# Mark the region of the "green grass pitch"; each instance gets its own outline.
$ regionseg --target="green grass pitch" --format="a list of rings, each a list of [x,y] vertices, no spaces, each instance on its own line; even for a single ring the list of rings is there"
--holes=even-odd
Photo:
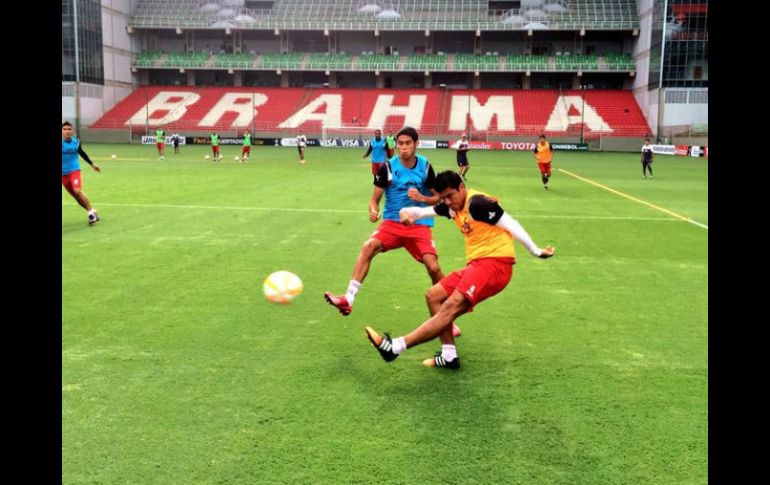
[[[364,149],[307,148],[307,165],[300,166],[295,148],[255,147],[247,165],[233,161],[241,147],[222,146],[223,162],[205,161],[209,146],[184,146],[159,162],[154,146],[85,144],[86,151],[103,169],[99,175],[82,162],[84,189],[103,220],[89,228],[84,212],[62,188],[62,484],[108,484],[702,484],[708,482],[708,179],[706,159],[656,156],[653,180],[642,180],[638,154],[556,152],[549,192],[542,189],[534,158],[530,152],[470,152],[469,187],[495,195],[541,247],[553,243],[557,253],[550,261],[534,258],[518,243],[514,277],[506,290],[457,320],[464,333],[457,343],[463,366],[459,372],[423,368],[419,362],[440,348],[433,342],[407,351],[393,363],[385,364],[363,335],[365,324],[402,336],[428,317],[423,293],[431,285],[425,270],[402,249],[377,256],[349,317],[342,317],[322,299],[323,291],[344,292],[359,248],[377,226],[368,222],[367,207],[373,185]],[[276,270],[292,270],[304,280],[305,292],[289,305],[272,305],[262,297],[262,278]],[[450,220],[437,219],[434,235],[444,273],[464,267],[463,238]],[[422,150],[437,170],[456,168],[452,150]]]

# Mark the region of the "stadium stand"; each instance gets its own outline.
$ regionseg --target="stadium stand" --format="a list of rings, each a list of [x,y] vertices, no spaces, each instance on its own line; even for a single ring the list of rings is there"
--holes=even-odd
[[[163,125],[168,130],[205,133],[212,130],[226,132],[253,126],[259,132],[277,133],[286,130],[285,122],[299,110],[313,102],[337,95],[341,103],[340,119],[343,125],[366,126],[377,113],[379,98],[387,95],[386,104],[393,106],[405,106],[417,99],[425,99],[424,107],[417,112],[421,132],[427,134],[460,133],[465,127],[452,126],[449,114],[459,107],[453,98],[460,96],[465,100],[469,94],[476,99],[470,112],[488,110],[476,117],[483,130],[489,135],[531,136],[546,132],[552,135],[574,134],[579,127],[579,117],[569,113],[581,107],[582,102],[609,126],[606,130],[588,130],[589,135],[594,131],[602,131],[603,136],[639,137],[650,132],[649,127],[632,93],[620,90],[567,91],[545,90],[458,90],[450,93],[440,89],[342,89],[205,87],[154,86],[138,88],[95,123],[94,128],[126,129],[129,125],[144,130],[146,120],[150,126]],[[512,104],[510,112],[515,115],[514,126],[509,128],[499,126],[501,113],[492,121],[490,102],[500,102]],[[383,117],[382,130],[398,129],[403,125],[404,115]],[[320,133],[322,128],[320,120],[310,120],[301,126],[306,133]],[[312,113],[324,113],[331,109],[328,104],[320,104]],[[564,128],[546,129],[553,121],[564,123]],[[148,106],[154,99],[162,108],[150,111]],[[357,124],[350,121],[360,114],[362,118]],[[253,106],[255,117],[249,115]],[[465,101],[462,110],[471,103]]]

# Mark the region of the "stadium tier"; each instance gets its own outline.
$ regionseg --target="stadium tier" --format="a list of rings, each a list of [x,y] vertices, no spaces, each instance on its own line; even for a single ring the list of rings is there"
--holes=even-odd
[[[398,72],[444,71],[449,72],[467,72],[471,71],[488,72],[600,72],[635,71],[636,66],[631,55],[609,54],[604,56],[582,55],[509,55],[505,56],[464,54],[398,56],[394,55],[366,55],[354,56],[346,54],[308,53],[272,53],[259,55],[250,53],[209,55],[205,53],[162,53],[158,51],[144,51],[135,59],[134,66],[138,68],[156,68],[160,69],[177,68],[213,69],[310,71],[314,70],[361,71],[369,72],[374,70]]]
[[[358,0],[339,0],[332,2],[321,0],[275,0],[270,8],[248,8],[249,3],[239,0],[201,1],[197,0],[140,0],[128,23],[131,28],[260,29],[320,30],[417,30],[426,29],[450,31],[461,30],[556,30],[579,29],[604,30],[631,30],[640,28],[635,0],[547,0],[532,8],[526,6],[504,10],[490,9],[488,0],[391,0],[379,7],[374,1],[370,6]]]
[[[162,125],[168,131],[178,131],[190,134],[214,131],[228,132],[251,128],[264,133],[282,133],[303,131],[307,134],[320,134],[323,129],[346,127],[397,130],[406,125],[415,126],[422,134],[453,135],[465,131],[470,118],[472,133],[488,136],[531,136],[544,133],[554,136],[574,136],[584,126],[586,136],[642,137],[651,131],[631,91],[619,90],[487,90],[397,89],[342,89],[268,88],[151,86],[138,88],[99,119],[92,127],[98,129],[140,129]]]

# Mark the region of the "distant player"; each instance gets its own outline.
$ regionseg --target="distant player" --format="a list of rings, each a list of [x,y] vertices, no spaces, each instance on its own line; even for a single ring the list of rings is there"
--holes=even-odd
[[[364,328],[367,337],[386,362],[390,362],[407,349],[439,337],[441,342],[441,350],[433,357],[423,361],[423,366],[455,370],[460,368],[460,363],[451,329],[453,322],[462,315],[473,310],[475,306],[501,292],[510,282],[515,262],[514,240],[521,241],[532,255],[542,258],[548,258],[554,255],[553,247],[539,248],[520,224],[502,209],[495,198],[474,190],[467,189],[459,175],[451,171],[443,171],[436,176],[434,187],[443,202],[433,207],[407,207],[400,210],[400,221],[408,226],[439,215],[452,219],[464,237],[467,265],[462,269],[451,273],[432,286],[426,295],[431,317],[411,332],[402,337],[392,338],[386,333],[381,335],[371,327]]]
[[[179,148],[180,142],[180,138],[179,134],[175,133],[172,136],[172,141],[174,150],[174,154],[178,154],[180,153]]]
[[[220,153],[219,140],[219,135],[216,133],[212,133],[210,137],[212,150],[212,161],[218,161],[222,158]]]
[[[456,141],[455,148],[457,150],[456,157],[458,168],[458,173],[464,181],[466,179],[466,174],[469,169],[469,163],[467,153],[469,150],[469,143],[467,139],[467,135],[463,133],[460,140]]]
[[[243,137],[243,142],[242,152],[240,160],[242,162],[247,162],[250,154],[251,146],[251,135],[249,130],[245,130]]]
[[[392,130],[389,130],[389,133],[386,138],[387,150],[387,157],[388,159],[392,158],[395,154],[395,148],[396,144],[394,135],[393,134]]]
[[[297,142],[297,146],[301,164],[306,164],[305,157],[305,151],[307,144],[307,138],[302,132],[296,138]]]
[[[547,141],[545,135],[540,135],[538,142],[534,150],[535,157],[537,161],[539,170],[540,170],[544,189],[548,189],[548,183],[551,173],[551,163],[553,156],[553,151],[550,142]]]
[[[362,158],[365,158],[371,154],[371,167],[372,175],[376,175],[387,159],[387,146],[386,141],[381,134],[381,130],[377,129],[375,132],[375,136],[371,140],[367,151]]]
[[[649,171],[650,178],[653,178],[652,164],[653,162],[653,154],[652,147],[650,144],[650,139],[646,138],[643,146],[641,150],[641,158],[643,177],[645,179],[647,178],[646,171]]]
[[[77,202],[82,207],[88,212],[88,224],[92,225],[100,220],[98,213],[91,205],[89,200],[82,191],[82,185],[79,158],[80,155],[97,173],[101,171],[100,167],[94,163],[92,161],[83,149],[79,139],[73,135],[71,122],[65,121],[62,125],[62,184]]]
[[[374,189],[369,205],[369,220],[373,223],[380,219],[379,204],[384,194],[385,198],[383,221],[363,245],[356,260],[347,291],[344,295],[335,295],[329,292],[324,293],[324,298],[344,316],[350,315],[356,296],[368,273],[372,259],[379,253],[403,247],[409,252],[414,259],[424,265],[432,281],[436,283],[444,277],[439,265],[437,253],[432,237],[431,229],[434,220],[421,221],[414,225],[407,227],[399,223],[399,210],[404,207],[415,205],[415,201],[421,206],[438,203],[439,199],[432,188],[435,177],[433,168],[425,157],[415,154],[418,143],[418,133],[414,128],[405,127],[397,134],[396,138],[399,154],[383,164],[374,178]],[[455,335],[461,334],[459,328],[454,328]]]
[[[158,151],[159,155],[159,160],[165,160],[165,132],[162,127],[158,127],[155,133],[156,143],[156,147]]]

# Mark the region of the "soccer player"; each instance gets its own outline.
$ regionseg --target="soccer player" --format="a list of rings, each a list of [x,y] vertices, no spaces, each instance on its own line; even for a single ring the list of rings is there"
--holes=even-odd
[[[172,141],[174,149],[174,154],[178,154],[180,153],[179,149],[180,141],[180,137],[178,133],[174,133],[172,136]]]
[[[162,127],[158,127],[155,133],[156,143],[156,147],[158,151],[159,155],[159,160],[165,160],[165,133]]]
[[[643,177],[645,179],[647,178],[646,171],[649,170],[650,178],[653,178],[652,164],[653,162],[653,154],[652,147],[650,144],[650,139],[646,138],[643,146],[641,150],[642,155],[641,158]]]
[[[299,154],[301,164],[306,164],[305,157],[305,151],[307,144],[307,137],[301,132],[297,137],[297,146]]]
[[[243,137],[243,141],[242,154],[240,160],[242,162],[247,162],[248,160],[251,148],[251,135],[249,130],[245,130]]]
[[[372,175],[376,175],[387,159],[387,147],[385,139],[382,138],[381,131],[380,129],[375,130],[375,135],[370,142],[367,152],[364,154],[363,158],[365,158],[371,154],[371,167]]]
[[[538,166],[541,173],[541,181],[542,179],[544,189],[548,190],[548,183],[551,173],[551,163],[553,156],[553,151],[550,142],[547,141],[545,135],[540,135],[538,142],[534,150],[535,157],[538,163]]]
[[[396,139],[399,154],[383,164],[374,178],[374,189],[369,205],[369,220],[373,223],[380,219],[379,204],[385,194],[383,221],[370,237],[365,241],[356,261],[347,291],[344,295],[335,295],[329,292],[323,293],[327,302],[337,308],[343,316],[349,315],[358,292],[368,273],[372,259],[379,253],[403,247],[410,253],[415,260],[423,264],[434,284],[444,277],[439,265],[435,245],[432,239],[431,228],[434,220],[420,221],[408,227],[399,223],[399,210],[417,202],[420,207],[439,202],[439,198],[433,188],[435,173],[429,162],[424,156],[415,154],[418,143],[418,133],[414,128],[406,127],[398,132]],[[458,336],[461,331],[457,327],[454,331]]]
[[[214,131],[211,135],[212,161],[218,161],[222,158],[220,153],[219,140],[219,135],[216,133]]]
[[[457,151],[456,157],[458,168],[458,173],[464,181],[466,179],[466,174],[469,169],[469,162],[467,157],[467,153],[469,149],[469,143],[467,139],[467,135],[463,133],[460,140],[456,141],[455,148]]]
[[[385,332],[382,336],[371,327],[364,328],[367,337],[386,362],[390,362],[407,349],[439,337],[441,342],[441,350],[434,357],[423,361],[423,366],[454,369],[460,369],[460,362],[450,327],[453,321],[465,313],[472,311],[476,305],[502,291],[510,281],[515,260],[513,239],[522,242],[532,255],[547,259],[555,254],[552,246],[541,249],[534,243],[524,228],[502,209],[495,198],[466,187],[457,173],[445,170],[437,175],[434,187],[442,202],[432,207],[406,207],[400,210],[400,221],[409,227],[425,218],[441,215],[453,220],[464,237],[467,264],[465,268],[451,273],[429,289],[426,296],[431,317],[407,335],[393,339]]]
[[[89,200],[82,191],[82,185],[79,158],[80,155],[97,173],[101,171],[100,167],[93,162],[83,149],[79,139],[73,135],[73,130],[71,122],[65,121],[62,125],[62,184],[78,203],[82,207],[88,212],[88,224],[92,225],[100,220],[98,213],[91,205]]]
[[[393,157],[395,153],[395,148],[396,144],[394,135],[393,134],[392,130],[389,130],[389,134],[386,138],[387,150],[387,158],[389,159]]]

